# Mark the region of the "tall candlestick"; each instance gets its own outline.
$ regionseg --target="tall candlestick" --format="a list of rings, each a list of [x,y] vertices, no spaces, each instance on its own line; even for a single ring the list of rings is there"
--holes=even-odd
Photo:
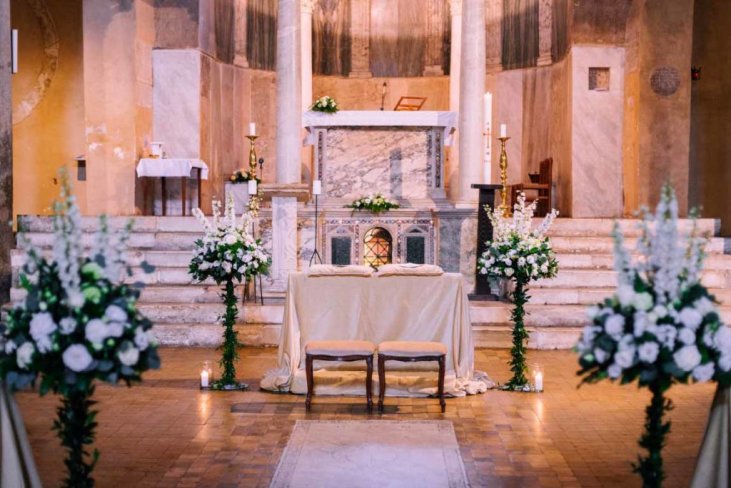
[[[500,137],[503,138],[507,137],[507,125],[503,123],[500,126]]]
[[[504,216],[507,216],[508,212],[507,199],[507,192],[508,188],[507,183],[507,177],[508,159],[506,149],[506,142],[511,138],[502,136],[497,139],[501,142],[500,165],[500,173],[502,189],[501,190],[501,203],[500,207]],[[501,124],[501,132],[503,132],[504,124]]]
[[[249,135],[255,136],[256,134],[256,124],[253,122],[252,121],[249,125]]]

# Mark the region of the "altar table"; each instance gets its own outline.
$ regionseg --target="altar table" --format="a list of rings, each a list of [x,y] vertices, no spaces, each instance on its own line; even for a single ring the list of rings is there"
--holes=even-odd
[[[376,344],[386,341],[400,340],[441,342],[447,347],[445,393],[456,396],[483,392],[494,385],[485,374],[474,372],[474,348],[468,302],[461,274],[449,273],[439,276],[401,276],[379,277],[327,276],[311,277],[304,273],[291,273],[289,279],[278,356],[277,368],[266,373],[260,384],[262,389],[274,391],[288,391],[299,394],[306,394],[305,361],[304,346],[311,340],[368,340]],[[408,365],[389,365],[388,395],[421,396],[436,393],[436,372],[431,364],[412,363]],[[316,394],[365,395],[363,377],[365,368],[355,371],[345,364],[333,368],[328,364],[316,372]],[[393,370],[398,370],[395,380],[391,380]],[[374,377],[374,389],[378,383]]]
[[[137,165],[136,171],[138,177],[157,177],[161,178],[161,190],[162,214],[166,215],[167,211],[166,196],[166,178],[171,177],[177,177],[181,178],[181,191],[182,215],[186,216],[186,188],[185,179],[190,178],[191,172],[196,169],[197,175],[197,190],[198,204],[200,207],[201,195],[201,179],[208,179],[208,167],[205,162],[199,159],[179,158],[142,158]]]

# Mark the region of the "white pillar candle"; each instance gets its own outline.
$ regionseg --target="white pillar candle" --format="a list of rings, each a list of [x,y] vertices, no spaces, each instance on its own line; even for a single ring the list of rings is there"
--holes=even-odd
[[[18,30],[13,28],[11,36],[12,52],[11,58],[12,56],[12,62],[11,73],[15,75],[18,71]]]
[[[313,195],[320,195],[322,190],[322,185],[321,180],[314,180],[313,183],[312,191]]]
[[[507,137],[507,125],[503,123],[500,126],[500,137],[502,138]]]
[[[249,135],[254,136],[256,135],[256,124],[252,122],[249,125]]]
[[[202,388],[206,388],[209,387],[209,374],[208,370],[203,370],[201,371],[200,378],[200,384]]]
[[[536,372],[535,375],[535,390],[538,392],[542,392],[544,387],[543,382],[543,373],[541,372]]]
[[[248,193],[249,195],[253,195],[257,194],[257,181],[254,179],[250,179],[252,180],[248,180]]]
[[[483,166],[483,183],[485,184],[489,184],[491,179],[491,170],[490,163],[484,163]]]

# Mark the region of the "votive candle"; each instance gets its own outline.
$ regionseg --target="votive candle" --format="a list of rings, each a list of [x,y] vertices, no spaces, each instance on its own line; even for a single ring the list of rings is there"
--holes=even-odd
[[[209,386],[209,372],[206,368],[201,371],[200,378],[200,384],[202,388],[208,388]]]
[[[544,387],[543,382],[543,372],[539,371],[535,373],[535,390],[538,392],[542,392]]]

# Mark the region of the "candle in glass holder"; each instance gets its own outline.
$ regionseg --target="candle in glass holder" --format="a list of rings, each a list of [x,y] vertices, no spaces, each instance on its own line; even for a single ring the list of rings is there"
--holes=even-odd
[[[248,194],[251,195],[256,195],[257,193],[257,181],[254,179],[252,179],[248,181]]]
[[[507,137],[507,125],[503,123],[500,126],[500,137],[502,138]]]
[[[203,388],[207,388],[209,387],[209,383],[210,377],[209,372],[207,369],[203,369],[200,374],[200,386]]]
[[[256,135],[256,124],[252,122],[249,125],[249,135],[254,136]]]
[[[313,183],[312,191],[313,195],[320,195],[322,190],[322,184],[321,180],[314,180]]]
[[[542,371],[537,371],[535,374],[535,391],[540,392],[542,392],[544,388],[543,381],[543,375]]]

